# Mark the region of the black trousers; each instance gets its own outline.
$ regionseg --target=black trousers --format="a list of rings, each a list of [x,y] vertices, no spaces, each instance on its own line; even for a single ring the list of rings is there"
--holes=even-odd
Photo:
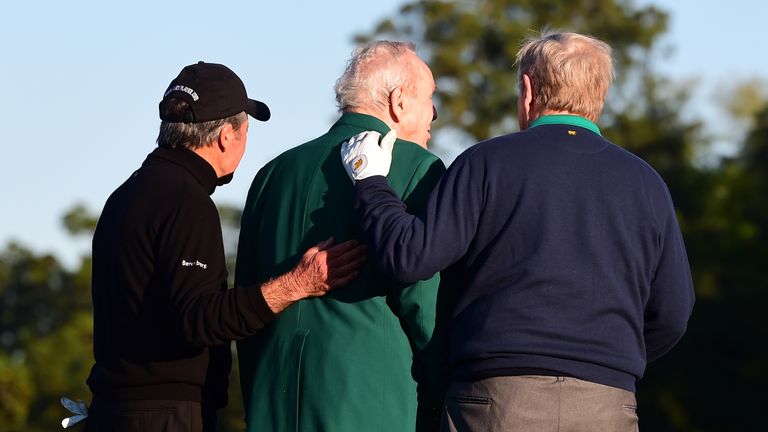
[[[85,432],[214,432],[216,428],[216,413],[207,413],[204,420],[200,402],[168,400],[106,400],[94,398],[89,408],[89,415],[85,422]]]

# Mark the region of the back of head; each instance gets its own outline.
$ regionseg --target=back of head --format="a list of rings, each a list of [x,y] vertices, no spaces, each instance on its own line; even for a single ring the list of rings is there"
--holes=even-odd
[[[215,141],[218,137],[223,125],[232,124],[233,129],[238,130],[247,120],[247,115],[244,111],[237,114],[221,119],[195,123],[189,122],[179,122],[164,120],[161,123],[157,141],[158,146],[168,148],[184,147],[193,150],[198,149]],[[185,100],[177,98],[168,98],[160,109],[162,118],[184,118],[190,111],[189,103]]]
[[[387,108],[389,95],[396,87],[403,85],[409,87],[413,72],[409,62],[400,61],[409,54],[415,55],[415,45],[409,42],[375,41],[361,46],[354,50],[345,70],[341,77],[337,80],[335,88],[337,104],[340,112],[363,111],[381,111]]]
[[[538,37],[526,39],[517,55],[517,62],[519,69],[519,76],[528,75],[534,86],[534,103],[542,111],[567,112],[585,117],[594,122],[599,119],[609,87],[613,77],[613,65],[610,46],[603,42],[592,37],[574,33],[545,33]]]
[[[183,68],[176,78],[171,81],[159,105],[159,113],[162,121],[157,142],[159,146],[168,148],[183,147],[195,150],[215,141],[224,125],[231,124],[234,130],[239,130],[241,125],[247,122],[248,114],[260,121],[267,121],[271,115],[268,107],[262,102],[249,98],[242,80],[230,69],[223,64],[200,62]]]

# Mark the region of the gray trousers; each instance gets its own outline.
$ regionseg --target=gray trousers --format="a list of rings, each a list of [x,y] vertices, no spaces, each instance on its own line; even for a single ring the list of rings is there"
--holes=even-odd
[[[638,432],[638,421],[635,396],[632,392],[568,377],[528,375],[493,377],[471,382],[453,382],[447,394],[441,422],[441,431],[462,432],[472,431],[483,432],[499,431],[512,432]]]

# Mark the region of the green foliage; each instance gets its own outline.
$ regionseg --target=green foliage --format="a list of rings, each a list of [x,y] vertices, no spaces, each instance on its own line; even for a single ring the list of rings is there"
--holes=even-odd
[[[232,342],[232,371],[230,375],[230,384],[228,394],[229,402],[226,408],[219,411],[218,418],[219,432],[235,431],[245,431],[244,410],[241,388],[240,384],[239,367],[237,356],[236,346]]]
[[[647,408],[646,423],[659,431],[710,431],[757,430],[763,399],[761,389],[768,385],[768,323],[768,274],[764,270],[768,257],[768,203],[765,199],[768,189],[768,105],[754,119],[754,127],[737,156],[708,171],[700,170],[688,186],[681,187],[688,199],[682,201],[695,204],[681,211],[685,224],[686,242],[697,288],[697,304],[686,336],[670,355],[650,366],[639,390],[640,403]]]
[[[232,287],[234,284],[234,271],[236,259],[236,255],[239,238],[240,223],[242,215],[242,209],[228,205],[220,205],[218,209],[222,226],[222,236],[224,244],[226,263],[228,271],[228,286]]]
[[[63,394],[87,400],[88,393],[84,380],[92,363],[91,351],[92,329],[90,298],[90,260],[84,260],[77,271],[69,271],[62,267],[55,257],[48,255],[39,256],[17,244],[11,243],[0,254],[0,382],[0,414],[6,419],[9,430],[30,431],[44,431],[57,426],[66,413],[59,405],[59,399]],[[11,378],[5,378],[10,372]]]
[[[67,322],[73,312],[79,308],[89,307],[88,287],[72,285],[72,275],[65,270],[52,255],[36,256],[30,251],[12,242],[5,251],[0,252],[0,298],[2,309],[0,316],[0,347],[15,355],[25,356],[26,352],[24,348],[36,339],[47,335]]]
[[[32,406],[32,411],[36,413],[35,424],[44,420],[46,424],[54,424],[71,414],[60,406],[59,401],[62,396],[89,401],[91,393],[84,382],[93,364],[92,349],[92,314],[90,310],[80,310],[65,324],[59,327],[54,331],[30,344],[27,356],[30,369],[34,371],[33,380],[36,390],[36,399]]]
[[[718,99],[724,101],[724,107],[728,113],[738,120],[743,121],[749,124],[757,117],[768,100],[768,80],[760,78],[755,77],[739,82],[730,81],[719,88],[716,94]]]
[[[81,234],[92,235],[95,230],[98,218],[89,213],[85,206],[78,204],[68,211],[64,216],[62,221],[64,226],[70,234],[75,235]]]
[[[229,400],[227,407],[219,412],[218,424],[220,432],[245,430],[244,413],[240,383],[238,362],[236,348],[233,342],[232,347],[232,371],[230,375]],[[218,209],[222,225],[222,232],[226,255],[228,274],[228,282],[230,287],[234,286],[234,272],[242,209],[222,204]]]
[[[496,135],[509,132],[517,126],[516,109],[517,79],[515,67],[515,56],[523,39],[534,31],[550,28],[590,34],[607,41],[613,46],[618,80],[614,97],[631,100],[636,93],[624,89],[634,74],[640,73],[656,40],[666,30],[668,15],[653,6],[635,8],[632,1],[596,0],[565,1],[561,0],[489,0],[465,1],[424,0],[406,3],[401,9],[399,17],[382,20],[371,34],[357,36],[357,42],[378,38],[391,38],[415,41],[436,77],[438,116],[436,128],[447,127],[465,134],[474,142]]]
[[[27,418],[34,395],[34,391],[29,369],[23,362],[12,359],[0,352],[0,423],[11,429],[22,426]]]

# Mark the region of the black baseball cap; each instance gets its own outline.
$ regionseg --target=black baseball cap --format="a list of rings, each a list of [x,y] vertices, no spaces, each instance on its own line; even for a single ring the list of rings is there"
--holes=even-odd
[[[270,117],[270,109],[262,102],[248,98],[244,84],[238,76],[225,65],[201,62],[184,67],[179,74],[170,84],[164,94],[159,106],[160,118],[165,121],[171,122],[198,123],[226,118],[244,111],[259,121],[267,121]],[[184,100],[189,104],[189,111],[182,113],[171,113],[165,107],[171,97]]]

